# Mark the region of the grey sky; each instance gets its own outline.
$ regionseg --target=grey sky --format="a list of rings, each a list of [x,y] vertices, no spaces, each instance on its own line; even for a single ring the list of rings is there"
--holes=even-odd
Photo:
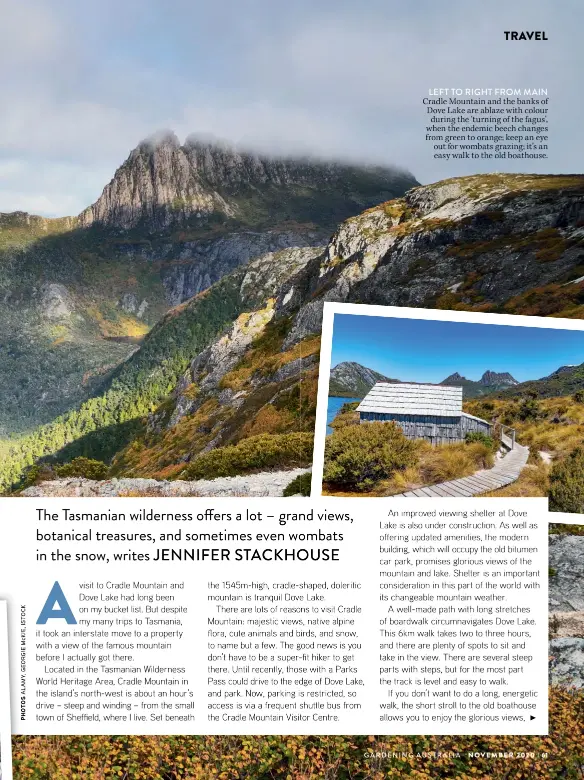
[[[144,137],[161,128],[173,128],[181,140],[193,131],[274,152],[293,152],[401,165],[410,169],[422,183],[461,174],[493,170],[576,172],[582,171],[581,126],[584,119],[580,84],[584,61],[581,40],[584,6],[581,0],[496,0],[486,3],[475,0],[270,0],[100,0],[99,4],[73,0],[0,0],[0,84],[3,108],[0,114],[0,211],[24,210],[45,215],[75,214],[94,200],[130,151]],[[429,87],[545,87],[549,90],[552,133],[549,161],[538,162],[437,163],[423,137],[426,117],[421,102]],[[550,42],[504,42],[503,30],[546,30]]]

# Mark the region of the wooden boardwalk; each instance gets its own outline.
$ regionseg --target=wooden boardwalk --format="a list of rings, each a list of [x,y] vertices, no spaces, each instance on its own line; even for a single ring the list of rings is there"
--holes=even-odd
[[[391,497],[469,497],[478,495],[498,489],[510,484],[516,480],[527,462],[529,454],[529,448],[515,443],[514,448],[491,469],[481,470],[468,477],[461,478],[431,486],[423,487]]]

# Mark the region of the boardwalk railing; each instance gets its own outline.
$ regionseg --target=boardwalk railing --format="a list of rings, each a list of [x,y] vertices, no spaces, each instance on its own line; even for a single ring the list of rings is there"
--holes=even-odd
[[[512,450],[515,448],[516,440],[516,433],[515,429],[500,423],[495,423],[494,430],[495,435],[507,449]]]

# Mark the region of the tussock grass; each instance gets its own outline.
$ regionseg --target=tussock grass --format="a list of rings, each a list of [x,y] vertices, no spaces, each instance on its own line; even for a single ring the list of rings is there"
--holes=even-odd
[[[490,468],[494,465],[494,455],[492,450],[486,445],[479,442],[468,443],[424,447],[420,460],[419,471],[423,484],[429,485],[468,476],[481,469]]]

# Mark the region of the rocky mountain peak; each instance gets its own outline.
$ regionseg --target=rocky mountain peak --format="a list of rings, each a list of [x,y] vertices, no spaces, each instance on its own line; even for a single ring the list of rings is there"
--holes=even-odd
[[[173,149],[178,149],[180,146],[180,142],[174,131],[167,129],[163,129],[152,134],[144,139],[133,152],[134,153],[141,149],[153,151],[166,147]]]
[[[173,131],[164,130],[142,141],[118,169],[98,200],[79,216],[80,224],[85,227],[95,224],[125,230],[141,226],[147,231],[158,232],[175,225],[202,226],[209,223],[227,222],[233,227],[266,226],[266,222],[291,221],[331,226],[371,205],[403,193],[418,183],[409,173],[388,167],[362,166],[292,157],[275,157],[235,147],[225,142],[190,135],[182,146]]]
[[[458,381],[467,381],[465,377],[463,376],[458,372],[454,372],[454,373],[448,376],[447,378],[443,380],[441,384],[449,384],[454,383]]]
[[[509,372],[495,372],[491,370],[487,370],[483,374],[479,381],[479,384],[491,386],[495,385],[502,386],[500,385],[511,386],[519,384]]]
[[[329,395],[362,397],[378,382],[395,382],[399,380],[391,379],[380,373],[363,365],[353,361],[347,361],[337,364],[330,372]]]

